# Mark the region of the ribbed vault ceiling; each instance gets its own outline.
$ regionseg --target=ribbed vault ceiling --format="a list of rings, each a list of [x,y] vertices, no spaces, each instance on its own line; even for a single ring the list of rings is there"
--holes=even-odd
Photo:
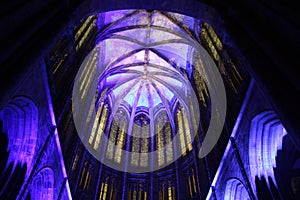
[[[107,12],[100,21],[102,28],[97,38],[98,44],[102,52],[101,61],[106,67],[99,80],[99,93],[105,91],[105,94],[100,97],[97,101],[101,102],[108,98],[110,99],[112,111],[112,118],[120,107],[126,107],[131,120],[138,114],[139,110],[144,110],[148,115],[150,122],[154,123],[155,112],[164,110],[168,115],[170,121],[174,124],[172,114],[174,105],[179,101],[179,104],[187,109],[188,102],[187,98],[192,89],[184,71],[190,66],[189,55],[191,52],[191,48],[190,44],[193,40],[194,36],[189,30],[196,24],[193,18],[177,14],[172,14],[155,11],[150,11],[141,10],[137,11]],[[181,25],[184,20],[186,25]]]

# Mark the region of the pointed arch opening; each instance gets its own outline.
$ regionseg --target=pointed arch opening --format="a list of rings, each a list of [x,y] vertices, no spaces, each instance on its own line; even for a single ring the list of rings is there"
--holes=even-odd
[[[269,195],[273,197],[278,195],[278,188],[275,175],[274,174],[274,168],[276,168],[276,158],[278,150],[282,149],[282,142],[283,138],[287,133],[285,129],[280,121],[274,111],[265,111],[258,114],[252,119],[250,127],[249,144],[249,159],[251,176],[253,185],[255,184],[258,194],[262,187],[268,188],[270,194]]]
[[[36,147],[38,127],[38,110],[34,102],[27,97],[21,96],[17,96],[0,111],[0,121],[2,126],[1,131],[1,135],[3,146],[1,144],[1,153],[5,159],[2,163],[0,180],[0,197],[10,198],[14,199],[21,188],[22,184],[28,175],[32,166],[34,156]]]

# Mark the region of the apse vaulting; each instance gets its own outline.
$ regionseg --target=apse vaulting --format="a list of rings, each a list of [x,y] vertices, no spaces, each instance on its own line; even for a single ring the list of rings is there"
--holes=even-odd
[[[199,55],[198,38],[200,33],[199,20],[194,18],[178,14],[156,11],[136,10],[138,11],[126,10],[122,11],[115,11],[98,14],[98,33],[95,47],[82,64],[76,79],[73,92],[73,111],[77,131],[85,133],[80,137],[90,152],[102,162],[109,163],[121,171],[116,164],[125,163],[126,171],[138,171],[142,168],[146,168],[143,172],[167,166],[183,154],[192,149],[192,143],[199,126],[199,103],[190,81],[195,67],[199,67],[198,74],[206,81],[205,69],[203,67],[205,60],[201,61],[201,56],[210,57],[207,53]],[[79,92],[75,93],[77,87]]]

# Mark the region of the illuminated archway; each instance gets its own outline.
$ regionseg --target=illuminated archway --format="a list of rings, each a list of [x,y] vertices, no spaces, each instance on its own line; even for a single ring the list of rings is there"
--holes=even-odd
[[[33,159],[35,152],[38,128],[38,110],[33,101],[26,97],[18,96],[13,99],[10,103],[3,108],[0,113],[0,119],[2,123],[2,133],[6,135],[8,141],[6,150],[9,154],[7,160],[5,168],[1,175],[1,187],[0,194],[9,195],[9,189],[11,185],[15,185],[15,190],[14,194],[17,194],[21,184],[28,175],[31,168]]]
[[[245,187],[241,181],[237,179],[233,178],[231,179],[229,179],[226,184],[226,187],[223,200],[250,200],[250,197]]]
[[[287,133],[277,116],[273,111],[266,111],[256,115],[251,122],[249,140],[249,158],[250,168],[253,185],[255,185],[255,178],[261,179],[264,178],[269,188],[271,188],[270,180],[277,187],[276,179],[274,175],[274,168],[276,168],[276,159],[277,151],[282,148],[282,142],[283,138]]]
[[[30,188],[30,196],[32,200],[49,199],[54,199],[54,173],[52,169],[48,167],[46,167],[39,171],[36,176],[33,177]]]

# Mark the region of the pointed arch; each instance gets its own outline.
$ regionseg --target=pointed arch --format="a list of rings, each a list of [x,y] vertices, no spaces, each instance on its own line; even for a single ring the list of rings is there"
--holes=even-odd
[[[17,96],[7,105],[1,110],[0,115],[0,119],[3,124],[3,128],[2,132],[7,134],[8,140],[8,144],[7,149],[10,153],[9,158],[8,156],[7,166],[11,163],[18,164],[16,163],[26,164],[28,169],[30,169],[35,151],[37,138],[38,126],[38,109],[33,101],[27,97],[23,96]]]
[[[228,180],[226,184],[226,187],[223,200],[250,200],[250,197],[243,183],[239,180],[235,178],[232,178]]]
[[[31,184],[30,191],[30,195],[32,200],[47,199],[54,199],[54,174],[53,170],[49,167],[45,167],[38,172],[36,176],[33,177]]]
[[[266,181],[269,188],[271,187],[271,180],[277,188],[276,180],[274,174],[274,168],[276,168],[276,161],[277,151],[282,148],[282,139],[287,133],[274,111],[265,111],[258,114],[252,119],[250,127],[249,144],[249,158],[250,168],[253,185],[255,185],[255,178],[262,179],[263,177]]]

